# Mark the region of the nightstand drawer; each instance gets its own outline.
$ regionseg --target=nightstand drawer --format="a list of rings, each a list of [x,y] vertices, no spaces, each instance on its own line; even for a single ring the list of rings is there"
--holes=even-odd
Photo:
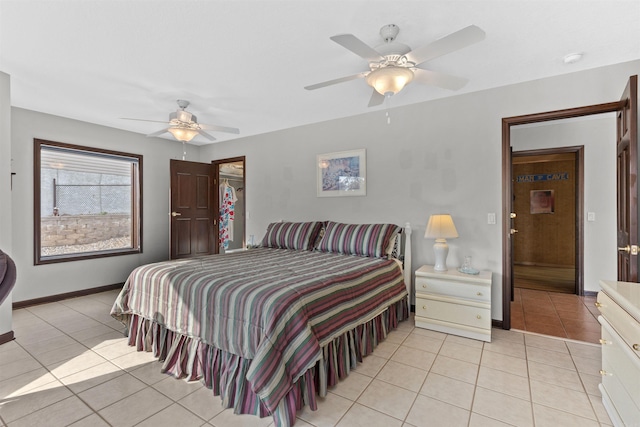
[[[416,294],[425,293],[462,298],[473,301],[490,302],[490,285],[486,286],[478,284],[464,283],[457,281],[437,279],[430,277],[416,277]]]
[[[452,302],[439,301],[417,297],[416,300],[416,317],[431,319],[479,328],[491,328],[491,312],[489,307],[485,308],[471,305],[466,305],[458,303]]]

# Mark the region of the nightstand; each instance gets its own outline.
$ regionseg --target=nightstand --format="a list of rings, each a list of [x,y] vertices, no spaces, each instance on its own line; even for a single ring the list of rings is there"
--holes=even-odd
[[[454,269],[443,272],[437,272],[433,270],[433,266],[425,265],[416,270],[415,321],[416,327],[424,328],[442,332],[490,342],[491,338],[491,271],[482,271],[477,275],[473,275],[461,273]]]

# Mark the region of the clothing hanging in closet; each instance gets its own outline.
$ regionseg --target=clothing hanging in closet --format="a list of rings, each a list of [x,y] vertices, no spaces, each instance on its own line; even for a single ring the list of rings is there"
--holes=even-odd
[[[222,179],[219,190],[220,197],[219,236],[219,246],[227,250],[229,247],[229,242],[233,241],[233,223],[234,219],[235,203],[237,200],[235,188],[230,185],[227,179]]]

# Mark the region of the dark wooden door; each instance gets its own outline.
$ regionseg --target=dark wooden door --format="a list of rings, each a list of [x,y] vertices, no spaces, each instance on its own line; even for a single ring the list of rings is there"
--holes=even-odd
[[[214,231],[217,224],[216,193],[214,189],[214,168],[210,164],[176,160],[170,160],[171,189],[171,259],[185,258],[215,253],[216,248]]]
[[[511,178],[509,182],[509,191],[511,195],[509,210],[510,214],[509,220],[510,226],[509,250],[511,255],[510,260],[509,271],[511,295],[510,301],[514,302],[514,284],[515,280],[514,275],[514,247],[515,233],[517,233],[517,229],[515,227],[515,223],[516,213],[514,209],[513,175],[513,147],[509,147],[509,158],[510,170],[509,175]]]
[[[638,246],[638,218],[637,205],[638,189],[637,185],[638,171],[638,107],[637,76],[631,76],[621,98],[622,109],[617,113],[617,208],[618,281],[638,282],[638,264],[637,260]]]

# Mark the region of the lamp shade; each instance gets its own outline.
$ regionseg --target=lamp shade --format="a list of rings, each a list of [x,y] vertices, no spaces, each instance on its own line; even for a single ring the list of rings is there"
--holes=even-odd
[[[371,86],[379,93],[386,96],[388,94],[394,95],[403,89],[405,85],[411,82],[414,76],[413,72],[409,69],[404,67],[388,66],[372,71],[366,78],[366,82]]]
[[[178,140],[184,142],[188,142],[192,140],[197,134],[198,136],[198,131],[194,129],[187,128],[181,127],[175,126],[177,127],[171,127],[167,130]]]
[[[430,216],[425,234],[425,238],[443,239],[459,237],[451,216],[448,214],[436,214]]]

